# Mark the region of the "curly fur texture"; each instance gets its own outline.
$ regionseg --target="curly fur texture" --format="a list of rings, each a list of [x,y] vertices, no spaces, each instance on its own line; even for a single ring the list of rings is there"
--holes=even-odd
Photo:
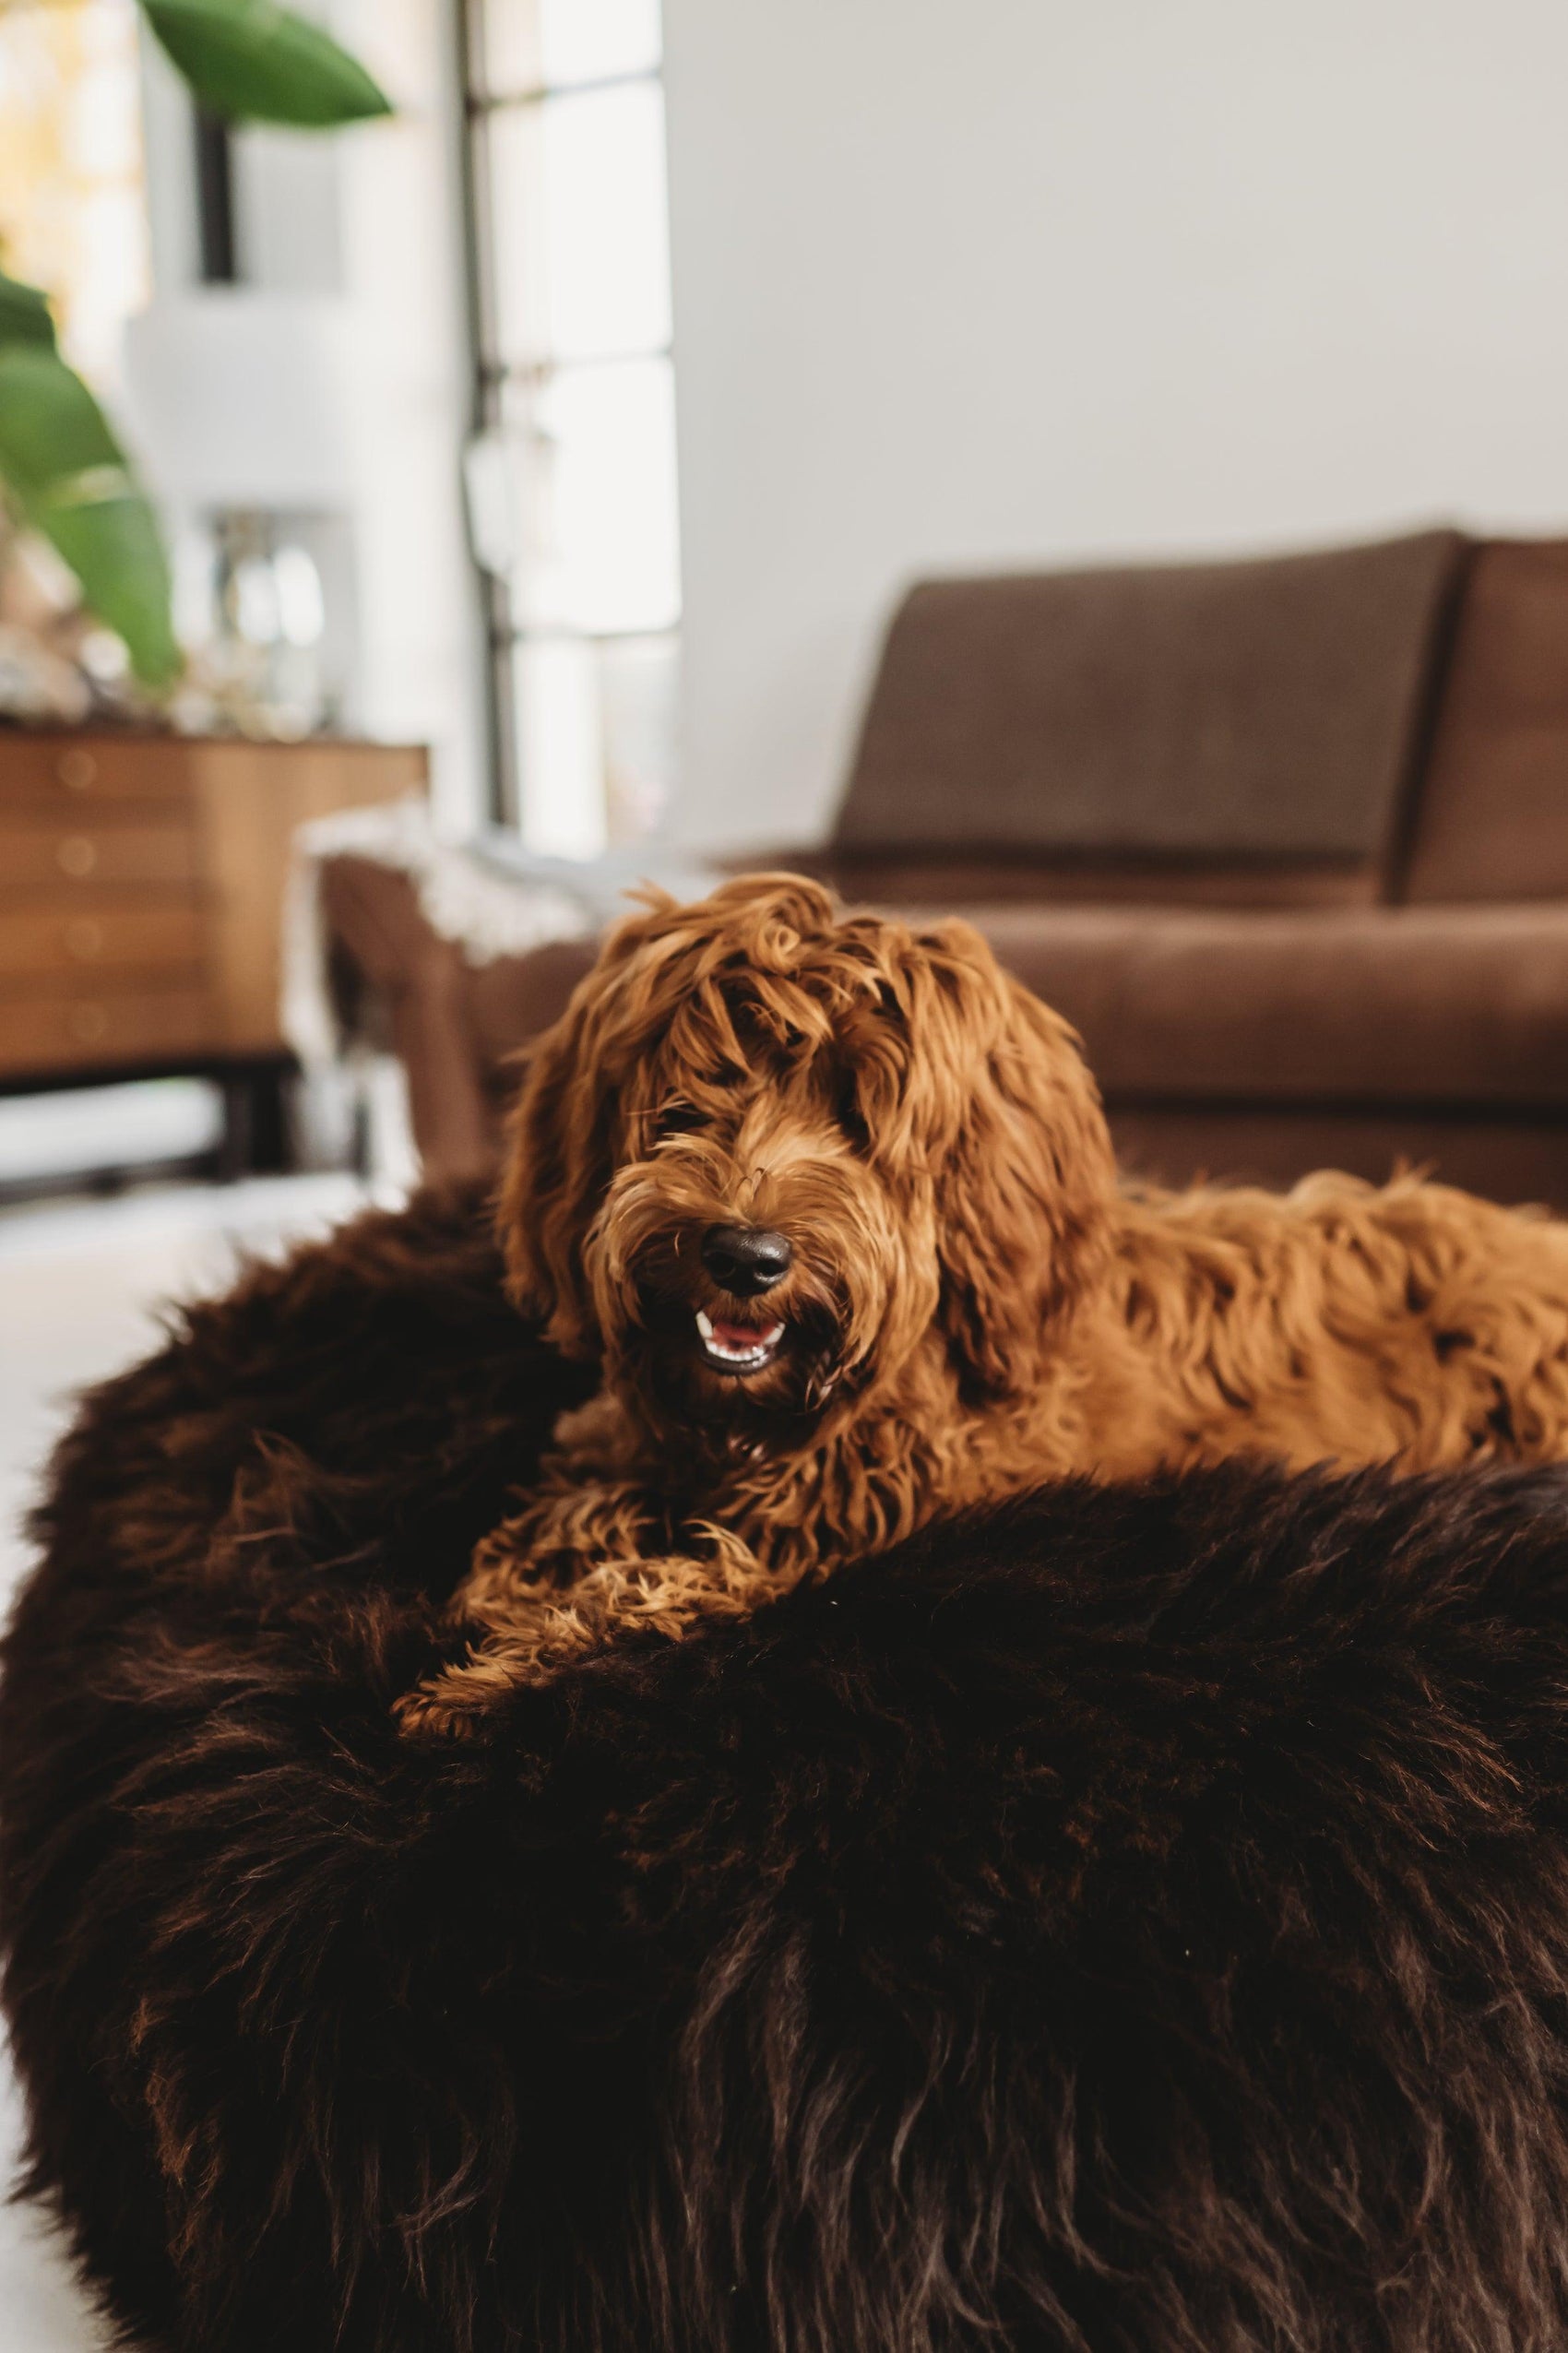
[[[196,1314],[162,1355],[92,1397],[56,1462],[42,1566],[20,1602],[0,1686],[0,1837],[7,2015],[30,2106],[32,2191],[56,2205],[122,2325],[172,2353],[1556,2353],[1568,2337],[1568,1480],[1553,1471],[1289,1482],[1242,1466],[1122,1490],[1076,1483],[949,1525],[681,1645],[636,1634],[496,1705],[482,1742],[411,1744],[395,1734],[390,1695],[433,1662],[443,1601],[505,1491],[582,1380],[518,1326],[472,1198],[372,1219]]]
[[[1554,1459],[1568,1450],[1568,1228],[1408,1178],[1379,1190],[1342,1175],[1313,1176],[1283,1198],[1250,1189],[1162,1194],[1120,1188],[1098,1094],[1070,1028],[1000,969],[980,935],[957,921],[923,930],[841,909],[814,883],[778,874],[737,880],[694,907],[658,897],[620,929],[532,1062],[517,1113],[500,1215],[514,1295],[568,1354],[601,1367],[592,1408],[564,1422],[538,1491],[480,1550],[459,1601],[482,1632],[471,1655],[402,1704],[410,1729],[461,1730],[492,1696],[638,1622],[677,1635],[699,1616],[743,1613],[846,1556],[897,1540],[932,1516],[1075,1472],[1113,1480],[1253,1453],[1289,1465],[1395,1463],[1407,1473],[1450,1464]],[[793,1247],[788,1275],[761,1300],[729,1295],[704,1267],[701,1238],[716,1223],[778,1230]],[[783,1332],[767,1363],[743,1377],[711,1362],[695,1326],[698,1310],[739,1334]]]

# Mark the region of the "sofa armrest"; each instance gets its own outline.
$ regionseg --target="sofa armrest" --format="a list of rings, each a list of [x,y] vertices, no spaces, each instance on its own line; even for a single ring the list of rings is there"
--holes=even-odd
[[[480,1053],[468,1008],[468,978],[459,946],[434,933],[419,907],[415,887],[406,874],[370,860],[343,855],[323,862],[320,892],[331,961],[348,967],[355,987],[373,998],[408,1077],[410,1121],[425,1174],[432,1179],[471,1174],[493,1165],[497,1149],[496,1123],[483,1085]]]
[[[415,885],[407,874],[374,861],[344,855],[323,862],[320,892],[331,961],[347,971],[352,992],[370,999],[369,1020],[362,1010],[356,1026],[386,1031],[407,1075],[411,1124],[425,1174],[432,1179],[470,1175],[493,1169],[499,1158],[505,1110],[519,1079],[522,1056],[531,1040],[556,1019],[597,952],[593,939],[551,940],[527,952],[471,961],[458,943],[440,936],[422,911]]]

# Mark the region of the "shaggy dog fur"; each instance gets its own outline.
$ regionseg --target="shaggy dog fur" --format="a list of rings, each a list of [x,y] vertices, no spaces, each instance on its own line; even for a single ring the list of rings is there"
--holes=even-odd
[[[1067,1025],[1001,970],[978,933],[954,921],[920,933],[868,914],[845,916],[818,885],[777,874],[740,880],[689,908],[661,897],[620,928],[531,1064],[517,1114],[501,1218],[514,1297],[570,1356],[602,1369],[593,1406],[564,1424],[537,1492],[479,1551],[460,1604],[485,1632],[473,1656],[402,1705],[410,1729],[461,1729],[470,1710],[636,1621],[678,1634],[698,1615],[740,1614],[845,1557],[897,1540],[932,1516],[1076,1471],[1112,1480],[1255,1453],[1289,1465],[1394,1463],[1404,1472],[1463,1462],[1553,1459],[1568,1451],[1568,1228],[1408,1179],[1378,1190],[1337,1174],[1311,1178],[1287,1197],[1241,1190],[1162,1194],[1119,1189],[1099,1098]],[[761,1233],[790,1263],[766,1289],[729,1289],[704,1240],[723,1230]]]
[[[44,1560],[8,1639],[0,1720],[6,2007],[30,2109],[31,2188],[55,2203],[123,2323],[179,2353],[1558,2353],[1568,2337],[1568,1481],[1550,1471],[1293,1484],[1241,1466],[1125,1490],[1075,1484],[949,1526],[680,1645],[634,1634],[488,1710],[480,1740],[418,1745],[397,1737],[388,1703],[433,1658],[442,1601],[581,1378],[528,1336],[502,1298],[499,1262],[471,1199],[374,1219],[193,1315],[165,1353],[94,1396],[56,1463]]]

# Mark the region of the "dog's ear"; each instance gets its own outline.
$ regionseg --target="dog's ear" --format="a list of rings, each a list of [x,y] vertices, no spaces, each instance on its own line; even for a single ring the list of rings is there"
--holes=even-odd
[[[610,1179],[610,1107],[600,1081],[590,1037],[596,1016],[596,969],[579,986],[562,1018],[535,1042],[508,1125],[505,1171],[498,1203],[497,1226],[505,1258],[508,1291],[515,1304],[569,1356],[592,1355],[596,1343],[595,1320],[582,1269],[582,1242]]]
[[[497,1206],[497,1230],[505,1258],[509,1296],[567,1356],[590,1357],[598,1351],[600,1337],[582,1248],[608,1190],[612,1171],[618,1100],[631,1023],[645,1006],[634,1002],[641,950],[668,927],[675,904],[666,895],[650,889],[641,893],[646,911],[627,919],[613,931],[556,1024],[535,1042],[508,1125],[505,1169]]]
[[[1052,1326],[1096,1277],[1108,1246],[1115,1179],[1113,1154],[1099,1095],[1075,1034],[1066,1022],[998,968],[986,944],[965,925],[953,924],[924,938],[932,1005],[918,1029],[933,1031],[938,1061],[921,1052],[940,1104],[932,1155],[941,1279],[939,1320],[968,1385],[992,1396],[1018,1392],[1036,1378]]]

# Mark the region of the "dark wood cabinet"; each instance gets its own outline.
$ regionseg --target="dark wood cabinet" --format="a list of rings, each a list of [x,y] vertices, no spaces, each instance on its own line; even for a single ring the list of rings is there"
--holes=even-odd
[[[427,787],[427,757],[422,748],[321,740],[288,744],[104,734],[0,732],[0,1083],[7,1087],[151,1069],[244,1067],[279,1059],[284,1051],[279,1022],[280,921],[291,836],[298,825],[338,809],[396,799]]]

